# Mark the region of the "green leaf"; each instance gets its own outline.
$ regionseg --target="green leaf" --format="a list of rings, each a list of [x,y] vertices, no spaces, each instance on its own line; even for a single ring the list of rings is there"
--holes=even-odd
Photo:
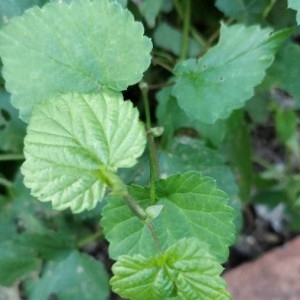
[[[28,120],[34,105],[39,102],[52,98],[61,93],[75,92],[86,93],[98,92],[104,86],[120,91],[137,82],[142,78],[142,74],[148,67],[150,63],[150,51],[152,47],[150,40],[143,35],[143,24],[134,21],[132,14],[117,3],[106,0],[99,1],[79,0],[68,5],[64,3],[52,3],[45,5],[42,9],[35,7],[27,11],[24,16],[16,18],[5,27],[0,33],[0,51],[4,65],[4,74],[7,88],[12,94],[12,102],[20,111],[20,115],[24,120]]]
[[[219,188],[231,196],[237,195],[238,190],[233,173],[225,163],[225,158],[215,150],[211,149],[204,145],[203,141],[193,138],[184,136],[179,138],[174,139],[170,149],[163,151],[159,151],[159,160],[161,173],[166,177],[179,172],[185,172],[195,170],[201,172],[202,175],[212,177],[216,182],[218,188]]]
[[[250,133],[249,129],[244,118],[244,110],[237,110],[228,118],[227,123],[228,130],[227,131],[226,143],[228,156],[230,158],[233,169],[235,169],[237,175],[240,192],[239,194],[241,199],[245,202],[249,201],[251,196],[250,194],[251,192],[253,171],[252,166],[253,166],[252,159],[252,147]]]
[[[154,204],[163,206],[163,210],[153,221],[154,226],[158,236],[159,241],[163,251],[173,244],[179,239],[186,237],[196,237],[208,243],[212,254],[217,256],[218,260],[223,261],[227,258],[228,254],[227,246],[234,242],[235,227],[233,221],[236,215],[234,211],[228,204],[228,198],[226,194],[216,188],[215,183],[210,177],[202,177],[198,172],[189,172],[172,176],[165,180],[158,180],[156,184],[157,202]],[[115,259],[122,255],[126,254],[130,255],[139,254],[146,256],[146,257],[155,255],[156,250],[151,234],[146,224],[136,217],[125,203],[122,198],[114,196],[108,196],[108,203],[103,210],[102,224],[104,229],[105,236],[109,240],[110,244],[109,252],[111,257]],[[136,186],[130,188],[130,192],[133,198],[145,209],[149,206],[149,189]]]
[[[140,12],[144,17],[149,27],[154,27],[156,18],[161,9],[163,5],[164,0],[142,0],[141,3],[138,4]]]
[[[4,92],[0,92],[0,149],[3,151],[21,152],[23,149],[23,141],[26,131],[25,127],[25,123],[21,121],[18,117],[18,112],[10,103],[10,97],[8,93]]]
[[[89,256],[73,251],[65,259],[58,261],[51,261],[47,266],[45,271],[43,272],[42,277],[37,283],[30,297],[31,300],[49,299],[51,294],[54,294],[59,300],[96,300],[104,300],[108,299],[109,293],[109,289],[108,276],[102,264]]]
[[[0,27],[8,23],[10,19],[16,16],[22,15],[24,12],[26,10],[33,6],[37,5],[40,6],[44,5],[47,1],[48,0],[0,0]]]
[[[223,139],[225,135],[225,129],[226,127],[223,120],[218,120],[213,124],[209,124],[203,123],[198,120],[193,120],[189,119],[185,112],[180,108],[177,102],[175,97],[171,93],[173,88],[169,87],[164,88],[156,95],[158,102],[156,113],[159,125],[163,126],[164,130],[163,139],[163,145],[168,146],[172,142],[173,136],[176,130],[182,128],[191,128],[196,130],[203,137],[207,139],[215,145],[219,145]]]
[[[237,20],[249,23],[259,22],[262,18],[265,10],[269,4],[270,0],[217,0],[215,6],[226,15]]]
[[[61,253],[76,247],[77,246],[74,241],[68,236],[55,232],[56,233],[50,232],[45,234],[37,233],[28,233],[26,232],[19,235],[16,240],[20,244],[29,247],[35,251],[41,257],[46,259],[50,259]]]
[[[295,99],[296,105],[298,109],[300,106],[300,87],[298,82],[300,75],[299,60],[300,62],[300,48],[298,44],[293,43],[289,43],[282,46],[278,54],[274,63],[268,71],[268,76],[266,79],[267,83],[272,86],[275,86],[284,90],[291,94]],[[280,102],[280,106],[286,106],[281,97]]]
[[[195,238],[183,238],[165,251],[165,253],[154,258],[147,258],[141,255],[129,256],[122,256],[112,267],[114,275],[111,280],[113,290],[123,297],[133,300],[140,300],[183,299],[189,300],[202,299],[208,299],[229,300],[231,298],[225,288],[226,284],[220,276],[222,268],[213,256],[210,255],[206,244]]]
[[[280,109],[276,111],[275,118],[275,124],[277,132],[279,138],[283,143],[287,143],[291,138],[297,134],[297,117],[296,113],[292,110],[286,110]]]
[[[297,24],[300,25],[300,4],[299,0],[288,0],[288,7],[297,11],[297,15],[296,20],[297,20]]]
[[[177,98],[179,106],[184,110],[190,119],[197,119],[206,123],[213,123],[217,120],[227,118],[233,110],[242,107],[245,103],[253,94],[253,88],[261,82],[265,75],[265,71],[273,61],[275,52],[280,43],[286,38],[290,31],[281,31],[270,36],[271,29],[262,29],[258,26],[246,27],[238,24],[228,27],[223,24],[221,27],[220,40],[218,45],[209,50],[200,60],[191,59],[178,64],[175,68],[175,73],[177,74],[176,83],[173,89],[173,95]]]
[[[164,22],[157,26],[153,36],[155,44],[159,47],[165,50],[169,51],[178,56],[180,56],[181,47],[182,41],[182,34],[179,29],[177,29],[174,27],[165,22]],[[194,57],[198,55],[199,55],[201,48],[200,44],[194,39],[190,38],[189,39],[188,56],[190,57]]]
[[[108,90],[103,90],[101,94],[96,95],[70,94],[62,95],[38,105],[34,111],[28,127],[24,151],[26,160],[22,167],[25,185],[31,189],[32,194],[42,201],[51,201],[54,208],[60,210],[70,207],[72,211],[76,213],[94,208],[103,196],[107,185],[113,189],[114,172],[121,167],[132,167],[144,150],[146,140],[144,129],[138,118],[138,112],[129,101],[124,102],[121,93]]]
[[[40,266],[39,260],[36,258],[36,254],[30,247],[26,247],[15,242],[11,241],[8,241],[0,244],[0,285],[11,286],[16,280],[21,279],[28,275],[32,272],[38,270]]]

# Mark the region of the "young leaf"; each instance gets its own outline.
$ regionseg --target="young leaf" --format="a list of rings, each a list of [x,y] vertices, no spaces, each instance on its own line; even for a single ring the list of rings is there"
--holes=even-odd
[[[8,286],[12,285],[15,281],[24,277],[34,271],[38,270],[40,266],[39,260],[37,259],[36,254],[33,250],[29,247],[24,246],[12,241],[8,241],[1,244],[0,249],[0,285]]]
[[[113,290],[126,299],[137,300],[186,299],[186,300],[203,299],[208,299],[229,300],[231,298],[225,288],[225,282],[221,279],[220,275],[222,268],[215,258],[209,254],[207,245],[195,238],[185,238],[180,240],[166,250],[165,253],[154,258],[147,258],[141,255],[127,256],[122,256],[114,265],[112,269],[114,274],[111,280]]]
[[[98,92],[101,86],[105,86],[120,91],[139,81],[150,63],[150,51],[152,47],[150,40],[143,35],[143,27],[141,23],[135,22],[131,13],[116,3],[106,0],[96,1],[80,0],[73,2],[69,5],[62,3],[52,3],[45,5],[42,9],[35,7],[27,11],[24,16],[16,18],[9,23],[0,33],[0,52],[4,65],[4,76],[6,80],[7,88],[12,94],[12,101],[15,106],[20,109],[20,116],[27,121],[34,105],[39,102],[53,97],[60,93],[76,92],[85,93]]]
[[[163,250],[174,244],[179,239],[186,237],[196,237],[208,243],[209,244],[211,253],[217,257],[219,261],[224,261],[228,255],[228,251],[227,246],[233,243],[235,228],[233,221],[236,215],[234,211],[228,204],[228,198],[226,194],[216,188],[215,183],[210,177],[203,177],[197,172],[188,172],[172,176],[165,180],[158,180],[156,183],[156,191],[158,199],[155,204],[164,206],[161,213],[152,221],[158,236],[159,241]],[[148,228],[144,222],[137,218],[127,206],[122,198],[114,196],[108,196],[108,204],[104,208],[102,222],[106,238],[109,240],[110,244],[109,252],[111,257],[115,259],[121,255],[128,254],[128,255],[139,254],[143,255],[147,257],[155,254],[157,250],[154,243],[149,243],[152,237]],[[140,205],[146,209],[149,205],[149,189],[136,186],[129,189],[132,196]]]
[[[70,94],[62,95],[38,105],[34,110],[28,128],[28,133],[25,139],[25,147],[24,151],[26,160],[22,167],[22,171],[25,177],[24,182],[27,187],[31,188],[32,194],[42,201],[51,201],[54,208],[60,210],[70,207],[76,213],[94,208],[102,198],[107,185],[113,184],[113,174],[119,167],[131,167],[136,163],[136,159],[141,155],[144,149],[146,140],[144,130],[138,119],[138,111],[133,107],[130,101],[124,102],[121,93],[108,90],[103,90],[101,94],[96,95]]]
[[[108,299],[109,293],[109,289],[108,276],[102,264],[94,259],[84,254],[82,254],[76,251],[72,251],[65,259],[58,261],[51,261],[47,266],[43,274],[41,279],[37,282],[30,298],[31,300],[50,299],[50,295],[53,294],[60,300],[83,300],[81,299],[90,300],[104,300]]]
[[[297,11],[297,18],[296,18],[298,26],[300,23],[300,4],[299,0],[288,0],[288,7]]]
[[[173,89],[173,95],[177,98],[179,105],[186,113],[190,119],[197,119],[206,123],[213,123],[217,120],[227,118],[233,110],[242,107],[245,103],[254,93],[253,88],[262,81],[265,75],[265,71],[273,61],[275,52],[280,43],[286,38],[290,31],[281,31],[270,36],[271,29],[262,29],[258,26],[245,27],[239,24],[228,27],[223,24],[221,27],[220,39],[219,43],[198,60],[191,59],[178,64],[175,68],[175,72],[177,75],[176,83]]]

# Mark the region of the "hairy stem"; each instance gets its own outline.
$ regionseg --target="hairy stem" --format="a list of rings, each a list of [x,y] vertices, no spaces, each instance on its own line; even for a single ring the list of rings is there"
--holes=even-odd
[[[140,206],[139,207],[138,203],[128,194],[124,196],[124,198],[127,204],[135,215],[140,219],[145,222],[151,233],[152,237],[154,241],[155,246],[159,254],[161,253],[161,249],[158,237],[156,231],[152,222],[150,221],[152,220],[147,219],[147,215],[144,209]]]
[[[148,218],[147,217],[146,213],[142,207],[138,205],[138,203],[128,194],[124,196],[124,198],[127,204],[134,214],[140,219],[144,221]]]
[[[158,254],[161,254],[162,253],[158,237],[155,229],[153,224],[150,220],[146,220],[146,224],[150,231],[154,241],[156,249],[157,249]]]

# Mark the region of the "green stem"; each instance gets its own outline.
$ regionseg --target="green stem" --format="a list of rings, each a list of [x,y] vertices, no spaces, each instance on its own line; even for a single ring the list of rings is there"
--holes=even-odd
[[[191,1],[189,0],[185,0],[184,14],[183,17],[183,32],[180,56],[180,60],[182,60],[186,59],[188,51],[189,38],[189,34],[191,21]]]
[[[4,161],[19,160],[23,160],[25,159],[24,155],[20,153],[21,154],[1,154],[0,157],[0,161]]]
[[[152,237],[154,241],[155,246],[159,254],[161,253],[161,249],[158,237],[156,231],[152,222],[150,221],[152,220],[147,219],[147,215],[144,209],[140,206],[139,207],[138,203],[128,194],[124,196],[124,198],[127,204],[133,212],[140,220],[144,221],[146,225],[149,229],[151,233]]]
[[[263,13],[263,18],[266,18],[269,14],[270,12],[273,8],[277,1],[278,0],[270,0],[270,2],[266,8],[265,9]]]
[[[13,183],[8,180],[4,178],[1,178],[0,176],[0,185],[1,185],[9,189],[11,189],[13,185]]]
[[[82,248],[87,245],[103,236],[103,232],[100,230],[95,233],[88,236],[80,240],[77,244],[78,248]]]
[[[150,203],[151,205],[155,204],[156,198],[155,182],[160,176],[158,163],[156,153],[155,145],[153,135],[151,132],[151,120],[149,103],[148,94],[148,85],[145,83],[141,83],[140,86],[141,91],[145,110],[146,124],[146,129],[148,140],[148,145],[150,160]]]
[[[162,253],[158,237],[153,224],[151,221],[147,220],[146,223],[146,224],[148,227],[150,231],[154,241],[156,249],[157,249],[159,255],[160,254]]]
[[[127,204],[135,215],[140,219],[144,221],[148,218],[147,217],[146,213],[142,207],[138,205],[138,203],[128,194],[123,196]]]
[[[156,58],[153,57],[152,60],[153,64],[156,65],[160,66],[161,67],[166,70],[172,74],[173,74],[173,70],[172,67],[171,67],[160,59]]]

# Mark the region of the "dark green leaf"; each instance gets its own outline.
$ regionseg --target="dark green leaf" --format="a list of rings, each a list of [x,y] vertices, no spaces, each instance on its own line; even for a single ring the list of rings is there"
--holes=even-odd
[[[64,259],[57,261],[53,261],[49,263],[42,275],[42,278],[37,282],[30,298],[32,300],[40,300],[49,299],[48,297],[52,294],[56,295],[59,300],[96,300],[107,300],[109,295],[109,289],[108,276],[102,264],[94,259],[84,254],[82,254],[76,251],[73,251]]]
[[[21,279],[33,272],[39,269],[40,265],[39,261],[36,257],[36,253],[29,247],[24,246],[12,241],[1,243],[0,248],[0,284],[7,286],[12,285],[16,280]]]
[[[9,94],[4,92],[0,92],[0,149],[3,151],[22,152],[23,148],[23,141],[25,134],[25,123],[21,121],[18,117],[18,112],[15,108],[11,106],[10,102],[10,98]]]
[[[297,129],[297,116],[294,110],[285,110],[279,109],[276,111],[275,118],[275,124],[279,139],[284,143],[287,143],[292,137],[296,135]]]
[[[237,175],[240,192],[239,194],[241,199],[246,202],[250,201],[250,195],[252,183],[252,177],[253,173],[252,166],[252,151],[250,133],[248,128],[244,119],[244,110],[236,110],[230,117],[227,121],[228,132],[227,135],[226,143],[228,155],[231,161],[232,166],[235,171]]]

